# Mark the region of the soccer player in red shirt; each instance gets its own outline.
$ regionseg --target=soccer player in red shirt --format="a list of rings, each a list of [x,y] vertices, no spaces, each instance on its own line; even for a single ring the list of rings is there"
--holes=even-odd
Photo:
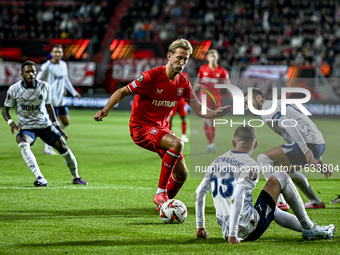
[[[176,104],[176,105],[172,110],[169,115],[169,127],[171,131],[172,129],[172,119],[174,115],[178,112],[181,118],[182,135],[181,138],[185,143],[188,142],[189,142],[189,140],[186,135],[186,124],[187,108],[187,104],[183,98]],[[189,79],[188,74],[184,72],[182,72],[183,75],[188,79]]]
[[[188,171],[182,153],[184,145],[182,139],[174,135],[169,128],[168,116],[170,112],[176,104],[182,97],[189,104],[194,113],[200,117],[211,118],[215,118],[222,117],[231,110],[230,106],[221,107],[215,110],[207,109],[207,115],[201,114],[202,106],[195,95],[188,79],[181,74],[187,63],[192,52],[192,46],[186,39],[178,39],[169,46],[167,57],[168,63],[164,66],[156,67],[145,72],[138,78],[126,86],[121,88],[114,92],[103,109],[97,112],[94,116],[94,121],[102,121],[109,113],[112,108],[124,97],[131,94],[135,94],[132,109],[130,121],[130,133],[133,140],[137,145],[154,152],[158,153],[162,160],[162,164],[158,187],[154,200],[158,209],[170,198],[174,198],[187,178]]]
[[[208,60],[208,64],[205,64],[200,67],[198,73],[198,77],[194,88],[195,92],[199,94],[200,100],[202,102],[202,95],[207,95],[207,107],[211,109],[216,109],[222,105],[216,97],[214,101],[204,90],[210,91],[213,95],[215,93],[220,94],[220,89],[214,89],[215,84],[230,84],[229,75],[226,69],[218,65],[219,54],[216,49],[212,49],[208,51],[206,59]],[[207,153],[216,153],[215,143],[214,145],[215,128],[213,125],[213,119],[209,119],[203,118],[204,131],[208,141]]]

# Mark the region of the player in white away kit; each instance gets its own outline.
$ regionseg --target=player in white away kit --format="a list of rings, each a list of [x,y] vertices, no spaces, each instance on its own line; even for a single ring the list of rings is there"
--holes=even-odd
[[[205,221],[204,212],[206,195],[211,189],[218,223],[221,227],[223,236],[229,243],[238,244],[243,240],[248,241],[253,241],[259,238],[266,230],[274,219],[279,225],[293,230],[302,232],[302,235],[305,240],[311,240],[317,238],[332,239],[335,229],[334,225],[324,226],[318,226],[309,219],[300,196],[290,177],[285,172],[276,172],[271,175],[259,196],[255,205],[252,205],[252,193],[258,181],[260,172],[258,164],[250,156],[253,150],[257,145],[255,129],[249,126],[239,126],[235,132],[233,141],[232,142],[235,149],[229,151],[218,157],[212,162],[208,171],[196,191],[196,238],[209,238],[205,226]],[[275,205],[278,197],[281,192],[292,208],[296,216],[278,209]]]
[[[37,75],[37,79],[45,81],[50,85],[51,89],[52,100],[52,104],[54,108],[56,116],[60,121],[63,129],[69,124],[69,116],[68,109],[65,105],[64,99],[65,93],[65,89],[72,94],[73,97],[81,98],[81,96],[74,88],[68,77],[68,72],[67,65],[65,61],[61,60],[63,56],[63,49],[61,45],[55,45],[50,53],[53,59],[47,61],[41,65],[41,70]],[[44,151],[47,155],[48,154],[54,155],[55,153],[52,148],[46,145]]]
[[[323,163],[321,155],[325,152],[325,142],[323,136],[314,123],[295,106],[290,104],[286,106],[286,116],[281,115],[281,100],[278,100],[277,106],[274,112],[269,115],[262,115],[261,118],[273,131],[283,137],[287,144],[281,145],[259,155],[257,160],[261,167],[265,178],[268,179],[274,170],[274,167],[287,166],[285,167],[298,166],[297,170],[299,170],[300,166],[315,165],[320,165],[327,179],[331,174],[328,170],[327,165]],[[300,172],[296,171],[289,173],[295,183],[306,196],[309,200],[304,206],[308,209],[320,209],[325,208],[325,205],[315,193],[309,184],[307,178]],[[273,101],[265,100],[262,92],[258,89],[254,87],[252,99],[254,108],[258,110],[266,110],[270,109]],[[289,210],[289,208],[281,195],[277,206],[283,210]],[[248,109],[247,98],[247,91],[245,94],[245,105]]]
[[[75,156],[67,146],[63,136],[67,139],[68,137],[64,131],[60,127],[55,115],[51,102],[50,87],[46,82],[40,81],[35,79],[36,75],[36,68],[34,62],[30,61],[25,61],[21,67],[21,75],[23,80],[17,82],[9,87],[2,112],[4,118],[10,126],[12,134],[15,134],[15,130],[19,131],[16,138],[18,144],[23,158],[29,168],[36,177],[35,186],[47,186],[48,183],[42,174],[38,165],[35,157],[31,150],[30,146],[34,144],[36,137],[40,137],[44,142],[54,147],[63,157],[68,168],[73,178],[73,184],[87,185],[88,183],[84,181],[79,177],[77,163]],[[18,125],[13,121],[9,113],[10,108],[15,108],[18,120]]]

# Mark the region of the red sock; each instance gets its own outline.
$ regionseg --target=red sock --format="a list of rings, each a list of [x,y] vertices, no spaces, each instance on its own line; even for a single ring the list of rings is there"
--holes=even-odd
[[[181,182],[175,179],[175,178],[172,173],[169,179],[166,187],[168,196],[170,200],[171,199],[174,198],[177,194],[183,185],[185,181]]]
[[[177,162],[181,157],[181,153],[179,153],[173,150],[169,149],[168,149],[164,155],[162,160],[162,164],[158,187],[162,189],[166,189],[167,182],[170,176],[173,169]]]
[[[211,142],[208,143],[213,143],[214,141],[215,131],[215,127],[211,126],[209,126],[211,138]]]
[[[186,133],[186,122],[182,122],[182,134],[185,135]]]
[[[211,139],[210,129],[208,125],[204,125],[204,131],[207,138],[209,145],[211,142],[210,143]]]

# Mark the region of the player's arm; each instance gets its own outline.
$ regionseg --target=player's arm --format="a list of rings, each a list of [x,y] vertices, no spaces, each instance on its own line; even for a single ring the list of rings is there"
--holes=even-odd
[[[242,185],[236,185],[233,196],[234,198],[234,202],[231,208],[229,224],[229,230],[228,243],[235,244],[241,244],[238,239],[237,237],[239,221],[240,215],[242,211],[242,209],[244,205],[244,198],[246,194],[246,188]]]
[[[131,94],[127,87],[125,86],[115,91],[111,96],[104,108],[96,113],[94,116],[94,120],[97,121],[102,121],[103,118],[107,116],[114,106],[119,102],[125,97]]]
[[[70,92],[72,95],[72,96],[80,99],[81,97],[81,95],[77,92],[69,79],[68,74],[67,72],[65,79],[65,86],[66,90]]]
[[[201,84],[200,81],[201,83],[201,78],[197,78],[194,85],[194,92],[197,94],[199,90],[200,86],[201,88]]]
[[[45,80],[45,81],[47,80],[48,72],[48,68],[51,63],[50,59],[49,61],[48,61],[45,63],[41,65],[41,68],[36,77],[37,80]]]
[[[3,117],[10,127],[11,129],[11,133],[14,134],[15,134],[15,130],[20,131],[20,127],[12,120],[10,115],[9,112],[10,107],[4,106],[3,105],[2,113]]]
[[[210,190],[211,189],[210,184],[210,180],[206,175],[198,187],[195,193],[196,197],[195,205],[196,217],[196,234],[195,239],[201,238],[210,239],[205,228],[205,203],[206,195]]]
[[[221,117],[231,111],[231,106],[222,106],[215,110],[212,110],[207,107],[207,109],[206,114],[202,114],[202,104],[197,100],[193,100],[195,101],[187,101],[187,102],[196,115],[202,118],[208,119],[212,119]]]
[[[65,139],[66,140],[68,139],[68,135],[62,130],[56,117],[54,109],[52,105],[50,104],[45,104],[46,109],[49,115],[50,121],[51,119],[52,124],[60,133]]]
[[[287,132],[293,139],[298,145],[301,149],[305,156],[306,160],[307,161],[309,165],[313,165],[317,166],[318,162],[314,157],[311,150],[308,147],[303,137],[295,126],[295,123],[283,116],[279,119],[278,123],[278,127],[285,129]],[[284,127],[283,125],[283,119],[285,123]]]

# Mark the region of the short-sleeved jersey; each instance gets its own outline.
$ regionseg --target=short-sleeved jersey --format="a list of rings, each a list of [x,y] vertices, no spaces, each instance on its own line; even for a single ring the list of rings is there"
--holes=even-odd
[[[131,126],[145,125],[145,124],[161,128],[170,125],[167,118],[169,114],[174,107],[183,97],[185,101],[193,101],[197,99],[190,84],[190,81],[181,74],[178,74],[174,80],[170,81],[167,76],[165,70],[165,66],[161,66],[149,70],[145,72],[138,78],[126,86],[131,93],[136,95],[133,102],[130,123]]]
[[[36,80],[35,83],[35,88],[26,88],[23,81],[19,81],[9,87],[4,105],[11,108],[15,108],[18,120],[18,125],[23,129],[42,129],[47,127],[51,125],[51,122],[45,106],[47,104],[51,104],[50,88],[48,84],[42,81]]]
[[[229,226],[230,215],[234,204],[234,200],[242,199],[244,198],[234,196],[234,191],[237,185],[242,185],[246,190],[243,207],[239,219],[237,237],[238,235],[239,240],[244,240],[256,227],[257,223],[259,220],[259,215],[252,205],[252,192],[256,185],[259,179],[259,168],[257,163],[247,153],[231,150],[216,158],[211,164],[203,180],[196,191],[196,223],[200,226],[204,225],[204,210],[203,212],[204,202],[203,198],[211,189],[215,208],[217,220],[221,225],[226,226],[226,233],[235,226]]]
[[[65,61],[60,60],[57,65],[49,60],[41,65],[41,71],[37,75],[37,79],[45,80],[49,84],[51,88],[52,102],[53,106],[57,107],[64,106],[64,101],[65,89],[70,92],[73,96],[77,95],[77,92],[72,85],[68,77],[68,72],[67,65]]]
[[[203,65],[199,68],[198,75],[197,77],[201,79],[201,82],[213,88],[215,84],[221,84],[226,82],[229,77],[227,70],[222,67],[218,65],[214,70],[209,67],[209,64],[204,64],[206,65]]]
[[[294,120],[298,123],[296,127],[302,136],[306,143],[319,144],[326,144],[322,134],[318,129],[315,124],[309,117],[304,114],[294,105],[288,104],[286,107],[286,113],[285,118]],[[261,117],[266,124],[275,132],[281,136],[282,136],[284,140],[288,143],[294,142],[292,137],[288,133],[285,129],[278,126],[278,121],[281,121],[283,116],[281,112],[281,100],[278,100],[277,106],[275,110],[272,114],[268,115],[262,115]],[[270,100],[268,100],[263,103],[262,110],[267,110],[271,108],[273,102]]]

